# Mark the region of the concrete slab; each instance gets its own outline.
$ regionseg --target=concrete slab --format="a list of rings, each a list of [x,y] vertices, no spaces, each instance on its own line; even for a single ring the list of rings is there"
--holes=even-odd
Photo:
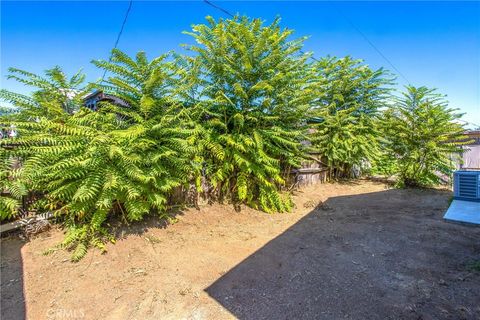
[[[453,200],[444,217],[444,219],[453,221],[480,225],[480,202],[476,202],[460,200]]]

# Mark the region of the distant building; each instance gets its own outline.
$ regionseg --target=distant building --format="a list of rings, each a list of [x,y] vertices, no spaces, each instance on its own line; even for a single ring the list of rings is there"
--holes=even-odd
[[[103,91],[95,91],[84,98],[84,105],[88,108],[95,111],[98,110],[98,103],[103,101],[112,103],[119,106],[128,107],[127,103],[121,99],[113,95],[104,93]]]
[[[464,150],[462,154],[463,164],[462,162],[459,166],[460,169],[469,170],[480,170],[480,130],[473,130],[465,132],[465,135],[468,136],[468,140],[471,140],[472,142],[464,146]]]

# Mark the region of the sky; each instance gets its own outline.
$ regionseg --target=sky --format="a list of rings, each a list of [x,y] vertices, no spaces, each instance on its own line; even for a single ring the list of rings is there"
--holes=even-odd
[[[317,59],[329,55],[341,57],[348,55],[363,60],[373,68],[385,67],[397,75],[397,86],[400,91],[407,84],[437,88],[440,93],[446,94],[452,108],[458,108],[465,113],[463,119],[469,122],[471,127],[480,126],[480,1],[461,2],[407,1],[403,2],[321,1],[211,1],[232,13],[237,13],[271,22],[277,16],[281,17],[281,25],[295,31],[294,37],[309,36],[303,51],[311,51]],[[108,59],[128,7],[128,1],[33,1],[9,1],[1,0],[1,57],[1,87],[21,93],[28,93],[30,89],[5,78],[9,67],[15,67],[38,73],[57,65],[61,66],[69,75],[82,68],[87,75],[87,79],[93,81],[101,78],[102,72],[91,65],[91,59]],[[192,37],[181,33],[192,29],[190,25],[203,23],[208,15],[218,18],[229,16],[201,1],[134,1],[118,47],[131,55],[143,50],[151,58],[172,50],[182,52],[181,43],[193,43]]]

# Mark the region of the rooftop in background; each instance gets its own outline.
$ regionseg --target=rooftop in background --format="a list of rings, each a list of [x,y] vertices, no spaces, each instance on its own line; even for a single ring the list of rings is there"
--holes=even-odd
[[[98,103],[103,101],[112,103],[119,106],[126,107],[129,105],[126,102],[119,98],[113,95],[107,94],[102,91],[96,91],[88,95],[83,99],[84,101],[85,107],[86,107],[92,110],[97,110],[98,108]]]
[[[466,131],[465,134],[466,135],[471,139],[475,140],[475,141],[468,145],[480,145],[480,130],[469,130],[471,131]]]

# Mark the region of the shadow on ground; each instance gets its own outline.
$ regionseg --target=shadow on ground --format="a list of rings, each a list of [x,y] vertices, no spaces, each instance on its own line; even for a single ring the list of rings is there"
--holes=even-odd
[[[25,242],[19,238],[19,232],[12,232],[11,234],[0,239],[1,247],[1,262],[0,260],[1,289],[0,319],[11,320],[17,320],[26,319],[26,305],[24,289],[24,271],[21,250]],[[183,210],[180,208],[174,208],[169,211],[169,219],[165,218],[160,219],[155,215],[148,216],[144,220],[127,224],[118,217],[112,218],[109,222],[110,230],[117,240],[121,239],[125,239],[132,235],[137,236],[141,236],[150,229],[161,229],[166,227],[179,216],[183,215]],[[50,310],[53,312],[50,318],[74,318],[78,315],[67,313],[73,310],[68,309],[48,309],[47,314]],[[33,237],[48,236],[47,232]],[[66,313],[54,313],[55,310]],[[150,241],[155,241],[158,239],[153,239]],[[40,275],[33,275],[37,277]]]
[[[1,280],[1,314],[0,319],[7,319],[18,320],[25,319],[26,314],[24,293],[23,288],[23,263],[21,253],[21,249],[24,244],[24,242],[17,237],[10,237],[0,239],[1,247],[0,276]]]
[[[387,190],[382,192],[333,197],[320,205],[294,225],[225,274],[205,290],[212,297],[239,319],[450,319],[480,319],[480,274],[468,270],[467,264],[480,257],[480,228],[444,222],[443,217],[452,193],[446,191],[424,190]]]

